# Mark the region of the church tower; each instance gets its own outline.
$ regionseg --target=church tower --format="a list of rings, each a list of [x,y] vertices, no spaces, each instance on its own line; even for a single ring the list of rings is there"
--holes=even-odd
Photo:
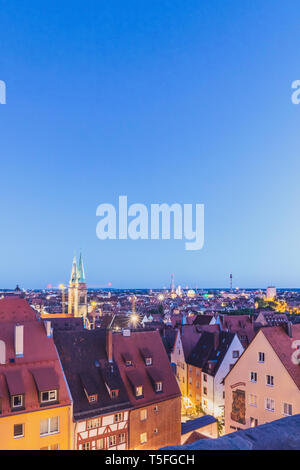
[[[77,267],[76,258],[74,255],[73,261],[68,293],[68,314],[77,317],[86,317],[88,309],[87,306],[87,289],[85,279],[84,267],[83,264],[82,255],[80,254],[78,270]]]

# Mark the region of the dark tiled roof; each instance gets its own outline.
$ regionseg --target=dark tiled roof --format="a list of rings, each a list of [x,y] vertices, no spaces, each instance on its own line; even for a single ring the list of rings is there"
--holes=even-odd
[[[131,332],[131,335],[126,337],[121,334],[113,334],[113,341],[114,358],[119,365],[121,375],[127,390],[131,403],[135,406],[142,406],[145,404],[158,402],[180,396],[180,391],[160,336],[159,331],[141,331]],[[157,393],[150,374],[152,369],[154,374],[159,370],[162,378],[162,386],[163,390]],[[140,352],[142,348],[147,348],[151,354],[152,360],[152,366],[147,366]],[[135,397],[133,386],[138,386],[143,384],[143,397]],[[133,366],[126,366],[123,357],[125,352],[129,353],[133,359]]]
[[[59,388],[59,381],[58,376],[53,367],[45,367],[43,368],[39,368],[31,370],[32,375],[33,374],[37,387],[40,392],[44,391],[55,390]]]
[[[130,408],[129,398],[119,372],[118,364],[115,362],[109,363],[107,359],[106,346],[106,330],[100,329],[95,330],[73,331],[54,331],[54,338],[69,386],[73,400],[74,419],[78,420]],[[87,393],[92,390],[91,394],[97,393],[98,397],[98,401],[90,403],[85,393],[83,383],[88,387]],[[120,390],[118,394],[115,398],[111,398],[107,386]]]
[[[201,334],[201,337],[196,345],[191,352],[187,360],[187,363],[200,368],[211,375],[215,375],[234,337],[234,333],[226,332],[218,332],[212,333],[205,331]]]
[[[182,435],[192,431],[194,431],[201,428],[213,423],[217,422],[217,420],[214,416],[210,415],[204,415],[204,416],[191,420],[181,424],[181,433]]]

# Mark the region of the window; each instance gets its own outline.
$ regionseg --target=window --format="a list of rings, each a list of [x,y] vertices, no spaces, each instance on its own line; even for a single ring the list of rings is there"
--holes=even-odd
[[[15,424],[14,427],[14,438],[20,438],[24,437],[24,424]]]
[[[196,388],[198,389],[200,386],[200,382],[198,381],[196,381]]]
[[[250,418],[250,427],[254,427],[258,426],[258,419],[251,417]]]
[[[287,416],[291,416],[292,414],[292,404],[287,403],[283,403],[283,414]]]
[[[257,396],[252,394],[249,394],[249,405],[252,406],[257,406]]]
[[[119,414],[114,415],[114,422],[117,423],[121,421],[122,421],[122,413],[117,413]]]
[[[88,396],[89,403],[92,403],[97,401],[97,395],[92,395]]]
[[[196,376],[200,376],[200,370],[198,369],[196,369]]]
[[[154,408],[154,412],[158,412],[158,406],[156,406],[158,405],[154,406],[153,410]]]
[[[110,436],[109,439],[109,445],[110,447],[115,446],[116,446],[116,435],[112,435],[114,436]]]
[[[158,428],[155,428],[154,430],[154,434],[157,435],[158,433]]]
[[[152,359],[153,358],[149,357],[145,359],[145,362],[147,366],[153,365],[152,364]]]
[[[99,450],[103,449],[104,447],[103,439],[97,439],[96,444],[96,448]]]
[[[207,387],[203,387],[203,391],[204,395],[207,395]]]
[[[207,382],[207,376],[205,373],[203,376],[203,381],[206,382]]]
[[[59,450],[59,444],[54,444],[40,448],[40,450]]]
[[[266,378],[266,384],[269,386],[274,386],[274,378],[273,376],[267,375]]]
[[[143,444],[147,442],[147,433],[144,433],[140,434],[140,443]]]
[[[198,394],[196,394],[196,401],[200,401],[200,395]]]
[[[267,398],[266,399],[266,410],[270,411],[274,411],[275,409],[275,401],[273,399]]]
[[[189,384],[192,384],[192,377],[189,377]]]
[[[125,433],[121,433],[119,436],[119,443],[121,444],[126,442],[126,435]]]
[[[132,365],[132,361],[128,359],[127,361],[126,359],[126,366],[131,366]]]
[[[87,429],[90,430],[88,429],[93,429],[101,426],[101,419],[99,418],[95,419],[92,419],[87,421]]]
[[[192,373],[192,367],[190,366],[189,368],[189,372]]]
[[[82,446],[82,450],[90,450],[90,442],[85,442],[87,443],[83,443]]]
[[[49,402],[58,400],[57,399],[57,390],[53,390],[51,391],[41,392],[41,403]]]
[[[232,352],[232,357],[235,358],[239,358],[239,351],[237,350]]]
[[[255,372],[251,372],[250,375],[250,379],[251,381],[256,383],[257,381],[257,373]]]
[[[225,398],[225,391],[223,391],[223,396],[222,394],[224,400]]]
[[[265,361],[265,353],[261,352],[259,352],[258,355],[258,362],[264,363]]]
[[[140,419],[141,421],[145,421],[147,418],[147,409],[144,409],[140,411]]]
[[[136,389],[136,394],[137,398],[138,396],[142,396],[143,394],[143,387],[141,386],[137,386]]]
[[[23,395],[15,395],[13,396],[12,397],[12,408],[16,408],[24,406],[23,405]]]
[[[155,391],[158,392],[162,391],[162,382],[156,382],[155,385]]]
[[[111,393],[111,398],[117,398],[118,396],[119,391],[117,390],[112,390]]]
[[[40,434],[41,436],[46,435],[57,433],[59,432],[59,417],[51,417],[53,418],[44,419],[40,421]]]

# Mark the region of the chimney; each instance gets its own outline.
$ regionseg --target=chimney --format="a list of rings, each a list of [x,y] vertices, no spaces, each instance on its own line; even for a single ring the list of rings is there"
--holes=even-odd
[[[113,362],[113,353],[112,336],[112,331],[111,329],[107,329],[106,332],[106,349],[108,361],[111,363]]]
[[[53,329],[51,327],[51,321],[48,321],[48,320],[44,322],[45,327],[47,336],[48,338],[51,337],[52,337]]]
[[[292,338],[292,322],[288,321],[287,326],[287,333],[290,338]]]
[[[16,357],[22,357],[24,354],[24,326],[22,325],[16,324],[15,327],[15,353]]]

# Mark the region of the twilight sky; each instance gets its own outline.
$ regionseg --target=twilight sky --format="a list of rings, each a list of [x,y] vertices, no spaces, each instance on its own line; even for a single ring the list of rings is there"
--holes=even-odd
[[[123,0],[50,1],[0,0],[0,77],[7,85],[7,105],[0,105],[1,204],[0,287],[43,287],[69,281],[73,253],[82,249],[88,285],[122,287],[162,287],[170,284],[170,273],[174,272],[176,284],[198,287],[229,287],[229,273],[233,271],[233,285],[241,287],[264,287],[272,283],[279,287],[300,287],[300,182],[300,107],[291,103],[291,82],[300,78],[299,36],[300,4],[298,0]],[[184,240],[99,240],[96,236],[96,208],[101,203],[117,204],[119,195],[128,195],[128,203],[203,203],[205,207],[205,244],[201,251],[184,251]]]

